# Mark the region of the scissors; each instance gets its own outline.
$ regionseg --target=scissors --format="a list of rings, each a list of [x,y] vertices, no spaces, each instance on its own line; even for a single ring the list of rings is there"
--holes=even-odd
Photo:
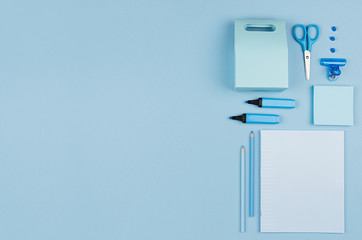
[[[317,25],[313,24],[312,24],[308,26],[307,27],[301,24],[299,24],[294,26],[293,31],[293,36],[298,43],[302,46],[302,48],[304,55],[305,70],[306,78],[308,81],[310,78],[310,57],[312,44],[317,41],[317,40],[319,36],[319,29]],[[298,38],[296,34],[297,27],[298,28],[302,28],[303,30],[303,34],[302,38]],[[310,37],[310,29],[315,27],[316,31],[316,36],[313,38]]]

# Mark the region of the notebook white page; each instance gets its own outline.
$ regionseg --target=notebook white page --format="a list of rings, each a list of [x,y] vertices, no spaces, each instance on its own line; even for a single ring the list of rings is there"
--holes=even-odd
[[[260,135],[260,184],[260,232],[317,232],[344,233],[344,131],[307,131],[261,130]]]

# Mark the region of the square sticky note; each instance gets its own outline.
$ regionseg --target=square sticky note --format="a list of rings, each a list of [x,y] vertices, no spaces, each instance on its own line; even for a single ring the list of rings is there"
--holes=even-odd
[[[313,86],[313,123],[316,125],[353,125],[353,86]]]

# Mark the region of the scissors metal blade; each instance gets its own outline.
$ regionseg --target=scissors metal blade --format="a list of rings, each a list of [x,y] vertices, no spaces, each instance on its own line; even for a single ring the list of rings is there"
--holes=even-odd
[[[309,80],[310,78],[310,52],[311,51],[307,50],[303,52],[305,53],[304,54],[305,70],[306,80]]]

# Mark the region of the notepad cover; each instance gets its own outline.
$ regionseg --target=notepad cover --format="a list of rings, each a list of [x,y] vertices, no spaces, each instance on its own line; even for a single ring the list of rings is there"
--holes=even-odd
[[[316,125],[353,125],[353,86],[313,86],[313,123]]]
[[[288,131],[262,130],[260,134],[261,147],[260,152],[260,228],[260,232],[307,232],[344,233],[344,131]]]

